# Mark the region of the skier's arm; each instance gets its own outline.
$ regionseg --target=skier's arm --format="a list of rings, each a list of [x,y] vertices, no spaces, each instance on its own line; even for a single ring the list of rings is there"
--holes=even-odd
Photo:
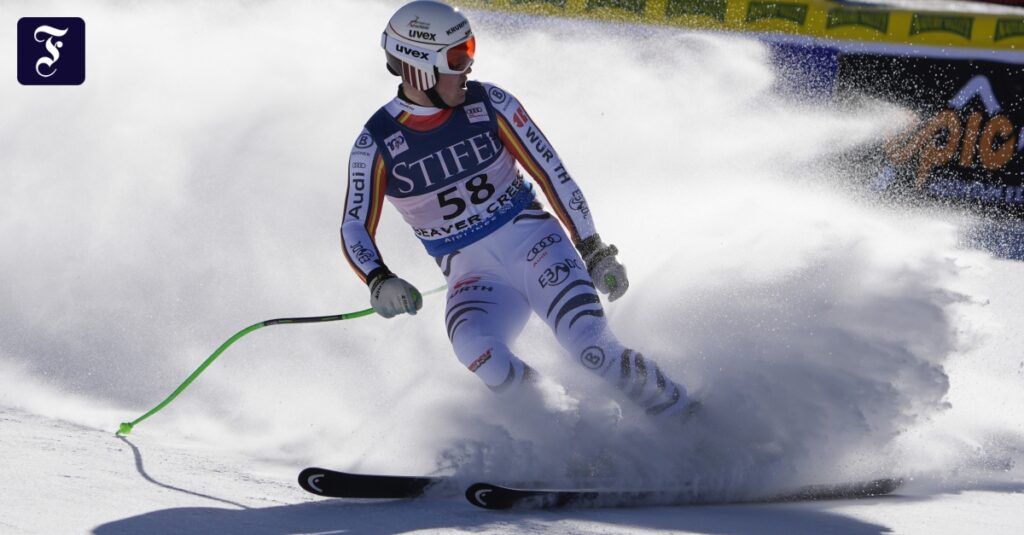
[[[597,233],[588,206],[581,190],[567,170],[559,156],[516,98],[496,86],[485,84],[489,97],[497,112],[498,132],[503,144],[542,189],[550,205],[576,245]]]
[[[497,113],[498,131],[503,143],[543,190],[548,201],[568,232],[585,263],[596,287],[613,301],[624,294],[629,285],[624,266],[616,260],[617,248],[613,245],[605,245],[597,233],[590,210],[580,188],[566,169],[561,159],[538,127],[515,97],[496,86],[485,84],[490,99]]]
[[[351,151],[348,166],[348,182],[341,233],[341,242],[343,253],[349,264],[363,282],[369,284],[375,277],[390,273],[383,261],[374,239],[384,196],[386,175],[382,158],[374,141],[367,131],[363,130]]]
[[[392,274],[383,262],[374,238],[386,189],[386,170],[381,156],[371,136],[364,128],[350,154],[348,170],[348,185],[345,203],[345,213],[341,229],[341,241],[343,253],[351,267],[370,290],[372,308],[380,315],[387,318],[403,313],[415,314],[422,305],[421,296],[414,286]]]

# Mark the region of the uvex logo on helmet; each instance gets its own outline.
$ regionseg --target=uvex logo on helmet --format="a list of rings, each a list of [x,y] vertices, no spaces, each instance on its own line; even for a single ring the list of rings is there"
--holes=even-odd
[[[410,30],[408,33],[410,37],[418,39],[428,40],[432,41],[436,41],[436,35],[437,34],[418,30]]]
[[[409,55],[416,58],[425,60],[426,61],[430,61],[430,54],[426,52],[412,49],[403,45],[399,43],[396,46],[396,51],[402,53]]]

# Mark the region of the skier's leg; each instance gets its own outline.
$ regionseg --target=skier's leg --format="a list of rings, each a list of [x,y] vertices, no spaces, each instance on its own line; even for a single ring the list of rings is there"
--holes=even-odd
[[[523,262],[524,285],[531,307],[550,327],[563,347],[584,366],[615,386],[652,416],[670,416],[683,410],[688,402],[686,388],[668,378],[655,362],[645,358],[641,353],[623,346],[609,329],[598,294],[582,260],[559,224],[551,219],[530,222],[534,228],[528,240],[524,241],[519,261]]]
[[[441,261],[449,267],[447,275],[449,286],[445,322],[448,336],[460,362],[479,377],[489,388],[497,393],[517,390],[519,386],[533,376],[534,371],[511,352],[509,344],[522,329],[529,316],[529,307],[525,297],[492,272],[472,269],[472,259],[464,257],[452,259],[442,256]]]

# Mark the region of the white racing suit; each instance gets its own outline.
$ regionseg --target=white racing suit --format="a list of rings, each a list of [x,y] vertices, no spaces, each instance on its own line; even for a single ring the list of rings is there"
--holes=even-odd
[[[537,126],[514,97],[494,85],[469,82],[465,104],[444,110],[418,106],[398,97],[380,109],[367,123],[350,154],[348,190],[341,233],[343,250],[350,265],[366,283],[389,272],[373,239],[384,196],[391,201],[438,264],[449,284],[445,327],[459,361],[497,393],[514,390],[534,373],[509,347],[533,311],[548,324],[558,341],[580,364],[616,386],[653,416],[679,413],[688,400],[684,387],[668,379],[654,362],[623,346],[609,330],[598,294],[576,247],[585,240],[599,241],[585,198]],[[526,169],[543,192],[562,225],[535,200],[533,185],[518,172],[516,161]]]

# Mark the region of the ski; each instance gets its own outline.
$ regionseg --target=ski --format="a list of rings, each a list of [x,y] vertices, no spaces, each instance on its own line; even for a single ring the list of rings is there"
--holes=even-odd
[[[678,490],[649,490],[583,489],[542,489],[514,488],[488,483],[476,483],[467,488],[465,495],[469,502],[479,507],[489,509],[507,509],[515,507],[529,508],[588,507],[612,507],[666,505],[703,505],[749,503],[775,503],[863,498],[890,494],[901,486],[903,481],[897,478],[885,478],[870,481],[846,484],[805,486],[795,490],[761,498],[731,501],[712,498],[693,488]]]
[[[413,498],[420,496],[430,487],[446,479],[441,477],[395,476],[375,475],[347,473],[314,467],[310,467],[301,471],[298,477],[298,483],[306,491],[321,496],[339,498],[367,498],[380,499]]]

